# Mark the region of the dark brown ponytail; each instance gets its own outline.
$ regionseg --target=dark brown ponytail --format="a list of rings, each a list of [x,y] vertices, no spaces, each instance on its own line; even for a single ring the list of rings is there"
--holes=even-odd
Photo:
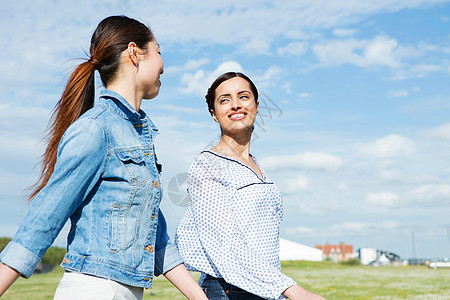
[[[54,170],[56,162],[58,145],[64,133],[70,125],[74,122],[84,113],[88,110],[93,107],[95,94],[94,75],[96,69],[99,72],[103,85],[107,86],[114,78],[117,72],[120,63],[119,59],[121,54],[128,46],[129,42],[135,42],[138,47],[145,50],[149,42],[153,40],[153,34],[147,26],[136,20],[123,16],[111,16],[101,21],[97,27],[91,39],[90,54],[90,59],[77,67],[71,75],[60,99],[57,103],[54,109],[49,123],[48,132],[48,145],[42,157],[42,164],[40,176],[38,180],[31,188],[31,193],[27,200],[31,201],[36,195],[47,183]]]

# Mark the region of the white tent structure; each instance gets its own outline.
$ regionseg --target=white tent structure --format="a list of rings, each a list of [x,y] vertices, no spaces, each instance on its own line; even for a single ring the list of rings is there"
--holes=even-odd
[[[323,261],[323,252],[322,250],[300,244],[295,242],[280,238],[280,261],[287,260],[294,260],[317,261]]]

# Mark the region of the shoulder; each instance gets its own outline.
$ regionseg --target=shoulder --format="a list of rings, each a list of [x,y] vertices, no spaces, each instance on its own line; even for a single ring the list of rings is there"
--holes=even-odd
[[[221,158],[217,156],[213,153],[209,151],[203,151],[197,156],[191,164],[189,169],[189,173],[192,174],[198,174],[196,175],[203,174],[211,174],[212,171],[218,168],[221,164]]]
[[[97,118],[89,116],[82,116],[69,127],[64,134],[61,140],[60,144],[60,148],[72,147],[73,151],[78,153],[85,152],[89,152],[98,151],[106,147],[107,141],[107,131],[105,125]]]
[[[210,151],[203,151],[195,158],[191,165],[189,169],[189,177],[191,181],[200,180],[212,180],[223,183],[227,181],[226,179],[225,172],[228,168],[227,164],[227,160],[220,156]]]

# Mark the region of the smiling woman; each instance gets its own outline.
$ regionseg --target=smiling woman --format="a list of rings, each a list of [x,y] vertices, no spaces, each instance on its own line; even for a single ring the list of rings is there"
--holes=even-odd
[[[177,230],[175,241],[188,269],[202,273],[200,281],[208,299],[218,300],[225,299],[280,299],[285,298],[318,300],[323,298],[303,289],[291,278],[282,273],[279,257],[279,227],[282,217],[282,205],[280,192],[273,182],[268,178],[257,162],[255,157],[249,153],[251,136],[259,104],[257,89],[250,79],[241,73],[226,73],[215,80],[206,96],[208,107],[213,119],[220,124],[222,134],[219,143],[209,151],[203,151],[192,164],[189,170],[188,190],[190,198],[190,204]]]

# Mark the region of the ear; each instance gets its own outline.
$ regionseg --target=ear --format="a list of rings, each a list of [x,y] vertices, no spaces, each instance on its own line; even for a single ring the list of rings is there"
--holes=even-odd
[[[213,118],[215,122],[219,123],[219,121],[214,111],[214,110],[211,109],[210,112],[212,116],[212,118]]]
[[[131,61],[135,66],[138,65],[138,49],[137,45],[133,42],[130,42],[128,45],[127,49],[128,55]]]
[[[260,100],[256,101],[256,113],[258,113],[259,109],[259,101]]]

